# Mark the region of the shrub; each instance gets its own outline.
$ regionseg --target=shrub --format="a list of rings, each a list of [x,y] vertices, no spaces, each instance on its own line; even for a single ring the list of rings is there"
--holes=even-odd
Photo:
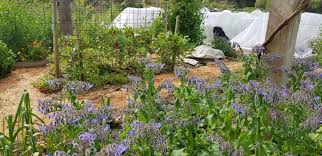
[[[50,11],[43,10],[45,9],[47,4],[43,3],[18,2],[5,0],[0,2],[0,40],[7,44],[9,48],[13,50],[16,55],[16,61],[37,60],[46,59],[46,58],[50,52],[52,43],[51,26],[51,20]]]
[[[167,66],[168,69],[173,70],[174,67],[182,62],[182,58],[186,56],[189,52],[191,45],[188,43],[189,39],[181,36],[176,33],[170,33],[164,34],[166,33],[160,33],[154,40],[151,46],[155,49],[155,53],[160,57],[159,61],[163,63]]]
[[[0,78],[2,78],[11,71],[13,64],[15,63],[14,58],[14,53],[13,55],[12,50],[7,47],[7,45],[0,40]]]
[[[51,93],[59,91],[62,89],[63,89],[63,80],[61,79],[55,79],[55,77],[51,75],[45,75],[39,78],[31,84],[39,90],[44,93]]]
[[[81,40],[83,41],[80,50],[76,49],[76,36],[65,36],[60,39],[61,63],[61,69],[66,78],[70,80],[83,80],[95,84],[99,86],[107,84],[113,84],[118,83],[122,84],[127,83],[127,75],[125,69],[132,73],[136,73],[142,71],[141,65],[139,63],[139,58],[145,56],[150,49],[148,44],[153,40],[145,34],[146,30],[140,30],[138,36],[134,36],[134,29],[121,29],[111,28],[109,29],[100,30],[98,34],[82,34]]]
[[[201,25],[203,21],[202,13],[200,12],[201,6],[201,1],[199,0],[169,0],[168,18],[169,30],[173,32],[175,31],[176,19],[177,14],[180,18],[179,27],[179,33],[190,38],[190,42],[198,44],[202,43],[203,35],[203,30]]]
[[[222,39],[219,37],[217,37],[217,39],[216,37],[212,43],[212,48],[222,50],[225,55],[225,56],[230,57],[236,58],[237,56],[236,52],[233,49],[230,45],[230,44],[226,42]]]

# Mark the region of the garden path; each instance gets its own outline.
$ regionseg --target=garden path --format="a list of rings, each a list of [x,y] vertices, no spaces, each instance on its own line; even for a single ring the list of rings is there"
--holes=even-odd
[[[38,79],[40,77],[44,75],[49,71],[48,67],[39,67],[35,68],[24,68],[15,70],[5,78],[0,80],[0,119],[4,117],[15,112],[17,108],[20,98],[24,90],[28,91],[30,95],[32,109],[36,111],[37,104],[36,99],[42,99],[51,98],[57,96],[57,94],[43,94],[33,87],[31,83]],[[98,89],[94,90],[80,97],[80,99],[87,100],[91,100],[96,106],[100,106],[100,100],[101,96],[106,97],[110,97],[114,109],[113,111],[114,117],[118,117],[122,112],[126,106],[129,94],[128,90],[113,86],[108,86]],[[190,76],[198,76],[202,78],[207,80],[215,78],[220,75],[220,70],[214,65],[206,65],[208,66],[193,67],[190,72]],[[241,62],[224,60],[225,64],[233,71],[238,71],[242,66]],[[174,73],[165,73],[157,76],[155,82],[157,86],[165,79],[175,77]],[[3,121],[0,120],[0,126]]]

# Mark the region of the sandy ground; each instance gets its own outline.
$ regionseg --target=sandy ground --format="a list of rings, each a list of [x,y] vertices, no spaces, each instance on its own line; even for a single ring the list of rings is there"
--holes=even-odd
[[[5,78],[0,80],[0,119],[10,114],[13,114],[16,110],[21,96],[24,90],[28,91],[30,95],[31,103],[33,110],[36,110],[37,105],[36,100],[41,99],[52,98],[58,95],[52,94],[43,94],[33,87],[31,83],[48,72],[48,67],[39,67],[37,68],[24,68],[15,70]],[[111,102],[114,108],[114,114],[118,116],[122,113],[122,109],[126,107],[129,94],[126,90],[119,87],[113,86],[109,86],[94,90],[80,97],[80,98],[84,100],[91,100],[95,105],[99,106],[100,102],[101,96],[111,98]],[[220,75],[220,70],[216,66],[212,65],[208,65],[206,66],[196,67],[192,68],[190,72],[190,76],[196,75],[201,77],[207,80],[215,78]],[[242,65],[240,62],[232,61],[225,61],[225,63],[232,71],[236,71],[240,69]],[[165,73],[157,76],[156,79],[156,85],[160,84],[164,79],[175,77],[174,73]],[[1,119],[0,123],[3,121]]]

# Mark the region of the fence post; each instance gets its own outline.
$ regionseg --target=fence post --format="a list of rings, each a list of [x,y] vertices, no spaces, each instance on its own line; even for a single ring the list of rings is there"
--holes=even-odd
[[[53,39],[53,45],[54,61],[54,65],[55,63],[54,70],[54,74],[56,78],[59,78],[61,76],[60,69],[60,62],[58,45],[58,41],[57,24],[57,0],[52,0],[52,23]]]
[[[167,33],[168,31],[168,4],[167,0],[165,0],[164,3],[164,8],[165,6],[164,11],[164,32]]]
[[[270,72],[270,76],[273,82],[279,85],[285,85],[287,82],[287,74],[285,70],[290,68],[294,61],[295,46],[298,32],[299,29],[300,15],[297,15],[289,21],[286,26],[281,29],[274,37],[270,43],[266,47],[266,53],[270,55],[273,53],[281,57],[270,64],[269,63]],[[280,24],[288,18],[291,14],[297,10],[300,5],[300,0],[272,0],[272,1],[269,13],[269,18],[267,30],[266,37],[269,37]]]
[[[176,17],[175,31],[175,33],[179,34],[179,27],[180,17],[178,14]]]
[[[71,0],[58,0],[58,13],[60,22],[60,26],[61,32],[63,35],[72,35],[73,33],[72,16],[72,8],[71,4],[72,4]]]

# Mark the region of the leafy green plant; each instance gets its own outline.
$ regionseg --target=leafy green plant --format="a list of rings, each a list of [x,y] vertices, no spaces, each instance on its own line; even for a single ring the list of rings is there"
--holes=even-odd
[[[47,55],[50,53],[52,40],[51,29],[51,18],[50,11],[45,11],[44,8],[50,4],[42,3],[19,2],[13,1],[9,1],[5,0],[0,2],[0,10],[1,14],[0,19],[0,40],[7,44],[9,48],[13,50],[16,55],[16,60],[18,61],[35,60],[46,59]],[[34,10],[31,13],[30,10]]]
[[[314,41],[312,45],[314,53],[316,53],[316,57],[317,61],[321,66],[322,64],[322,38],[321,39],[318,39]],[[322,37],[322,33],[321,32],[321,37]]]
[[[15,56],[12,52],[12,50],[7,47],[7,45],[0,40],[0,78],[2,78],[8,74],[11,70],[13,65],[15,62],[14,58]]]
[[[16,113],[14,115],[10,115],[3,120],[6,121],[2,126],[4,127],[8,127],[8,132],[0,132],[0,153],[6,156],[11,156],[17,154],[30,154],[38,152],[36,139],[37,135],[37,131],[35,127],[36,124],[35,119],[39,120],[42,123],[44,123],[42,119],[33,113],[30,105],[30,101],[29,94],[25,91],[22,96],[19,103]]]
[[[200,11],[201,7],[201,1],[199,0],[169,0],[168,3],[169,3],[168,16],[168,26],[170,31],[174,32],[175,30],[176,21],[176,17],[179,16],[179,24],[178,33],[184,36],[188,36],[190,38],[190,42],[197,44],[198,44],[202,43],[203,35],[203,30],[201,25],[203,21],[202,13]]]
[[[217,49],[222,50],[225,55],[225,56],[230,57],[236,58],[237,56],[236,52],[233,49],[230,45],[231,44],[229,44],[219,37],[217,37],[217,39],[216,37],[212,43],[212,47],[215,49]]]
[[[243,62],[243,74],[244,78],[243,78],[245,82],[248,82],[252,80],[259,80],[263,79],[265,75],[265,71],[266,65],[263,61],[258,60],[258,59],[257,55],[251,54],[250,55],[244,56],[240,56],[240,58]]]
[[[156,54],[160,57],[159,61],[165,64],[167,69],[173,70],[174,67],[179,64],[182,63],[182,58],[186,56],[189,52],[192,45],[188,43],[189,39],[181,36],[176,33],[171,33],[163,34],[165,33],[160,33],[153,41],[152,46],[155,51]]]
[[[63,84],[62,80],[61,82],[58,82],[58,80],[55,80],[55,77],[51,75],[45,75],[39,78],[31,84],[33,85],[33,86],[39,90],[44,93],[51,93],[56,92],[62,89]],[[57,83],[53,81],[57,81],[58,85],[58,87],[53,87],[51,83],[50,85],[51,82]]]

